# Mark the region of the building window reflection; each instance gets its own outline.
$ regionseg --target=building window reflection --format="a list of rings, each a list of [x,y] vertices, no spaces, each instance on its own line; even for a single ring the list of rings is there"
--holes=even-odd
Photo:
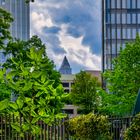
[[[136,14],[132,14],[132,23],[135,24],[136,24]]]
[[[127,24],[131,24],[131,14],[128,13],[127,16]]]

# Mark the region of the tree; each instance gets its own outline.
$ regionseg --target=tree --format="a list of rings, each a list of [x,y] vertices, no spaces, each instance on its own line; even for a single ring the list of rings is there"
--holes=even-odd
[[[39,133],[40,129],[36,123],[38,121],[43,121],[48,124],[54,123],[55,119],[59,119],[64,117],[65,115],[60,112],[64,104],[63,99],[64,101],[65,95],[62,86],[59,79],[60,75],[54,68],[54,64],[49,59],[46,54],[45,49],[45,45],[43,45],[40,39],[36,35],[28,41],[12,41],[8,43],[7,47],[4,48],[4,52],[6,55],[10,54],[13,56],[8,58],[6,62],[2,65],[1,74],[1,78],[4,82],[6,87],[13,93],[18,97],[15,102],[10,102],[6,99],[0,103],[3,107],[0,110],[7,109],[8,113],[13,114],[18,117],[23,117],[24,121],[22,125],[18,123],[13,123],[12,126],[21,136],[24,136],[24,132],[28,132],[31,138],[32,135]]]
[[[118,103],[118,110],[121,104],[122,108],[124,106],[123,110],[125,111],[124,114],[126,114],[131,113],[134,106],[134,102],[137,94],[140,87],[140,46],[140,37],[138,36],[137,36],[135,41],[133,42],[127,43],[125,49],[120,51],[120,55],[114,60],[114,66],[113,70],[109,70],[104,73],[104,77],[106,78],[107,87],[110,93],[113,93],[110,96],[118,98],[118,102],[116,102],[115,98],[111,98],[114,99],[114,103],[115,101],[117,105]],[[111,104],[114,105],[116,104]],[[127,109],[126,107],[127,105]]]
[[[3,48],[6,43],[6,41],[11,39],[10,30],[9,32],[10,25],[13,20],[13,18],[12,18],[10,13],[9,13],[5,10],[1,8],[0,9],[0,49]]]
[[[77,74],[75,79],[74,81],[74,85],[72,87],[72,91],[70,95],[71,100],[73,104],[79,106],[83,111],[83,113],[87,114],[93,111],[97,112],[96,108],[97,110],[98,101],[97,90],[100,85],[100,84],[97,79],[97,78],[88,73],[84,72],[86,71],[81,71],[81,72]]]
[[[13,21],[13,18],[12,18],[10,13],[5,10],[1,8],[0,9],[0,49],[1,51],[0,52],[2,56],[3,51],[2,49],[6,46],[8,41],[12,39],[11,35],[9,30],[11,22]],[[11,94],[9,90],[5,85],[3,80],[0,78],[0,101],[6,98],[10,98],[10,94]]]

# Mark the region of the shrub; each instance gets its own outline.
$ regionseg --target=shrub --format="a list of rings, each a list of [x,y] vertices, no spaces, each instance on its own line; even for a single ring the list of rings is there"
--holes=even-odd
[[[70,120],[66,122],[66,127],[70,135],[77,139],[84,140],[109,140],[112,138],[109,135],[109,123],[107,117],[102,115],[96,115],[91,113],[87,115],[81,115],[71,119]]]
[[[133,120],[131,125],[125,132],[124,136],[125,140],[140,140],[140,113],[137,115],[136,116]]]

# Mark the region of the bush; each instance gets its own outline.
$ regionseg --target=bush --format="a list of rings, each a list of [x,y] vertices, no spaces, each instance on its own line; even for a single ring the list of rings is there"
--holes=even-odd
[[[125,140],[140,140],[140,113],[137,115],[136,116],[133,120],[131,126],[125,131],[125,135],[124,136]]]
[[[109,135],[109,123],[107,117],[102,115],[96,115],[91,113],[87,115],[81,115],[71,119],[70,120],[66,122],[66,127],[69,133],[69,134],[75,138],[82,140],[109,140],[112,138]]]

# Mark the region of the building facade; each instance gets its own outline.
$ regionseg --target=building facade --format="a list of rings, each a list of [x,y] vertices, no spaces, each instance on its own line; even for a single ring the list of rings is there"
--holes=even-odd
[[[25,0],[0,0],[0,7],[1,7],[9,11],[12,15],[12,16],[14,19],[10,28],[11,33],[13,38],[15,38],[23,40],[28,40],[30,36],[30,8],[29,4],[26,3]]]
[[[14,20],[11,24],[10,30],[12,37],[17,39],[24,40],[28,40],[30,37],[30,5],[25,2],[25,0],[0,0],[0,7],[1,7],[5,9],[10,12],[12,16],[14,19]],[[6,61],[6,58],[3,53],[1,49],[0,54],[0,63],[2,63]]]
[[[113,69],[113,67],[112,62],[113,58],[117,57],[120,51],[120,47],[121,48],[123,49],[125,47],[125,43],[132,41],[136,38],[136,34],[139,33],[140,33],[140,0],[102,0],[102,49],[102,70],[104,71],[107,69]]]

